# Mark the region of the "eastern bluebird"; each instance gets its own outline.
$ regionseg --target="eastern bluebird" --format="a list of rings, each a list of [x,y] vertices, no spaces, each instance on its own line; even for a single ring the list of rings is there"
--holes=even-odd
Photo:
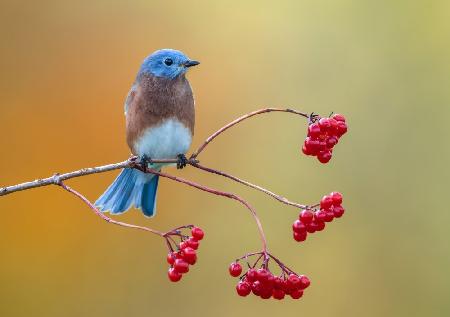
[[[191,144],[195,120],[194,100],[192,91],[189,83],[185,76],[187,69],[200,63],[190,59],[180,51],[169,49],[161,49],[148,56],[143,62],[125,101],[126,131],[128,145],[134,155],[145,160],[184,157]],[[133,204],[137,208],[141,209],[145,216],[150,217],[155,216],[156,195],[158,183],[158,175],[147,174],[133,168],[125,168],[97,201],[95,205],[102,211],[109,211],[113,214],[119,214],[128,210]],[[149,164],[150,167],[160,171],[164,164]]]

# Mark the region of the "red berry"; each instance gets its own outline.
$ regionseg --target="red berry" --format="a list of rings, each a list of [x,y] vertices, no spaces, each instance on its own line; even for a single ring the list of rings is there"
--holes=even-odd
[[[258,276],[257,270],[252,268],[248,270],[246,274],[246,278],[249,282],[253,282],[257,280]]]
[[[189,247],[189,243],[188,245],[187,241],[184,241],[179,244],[179,248],[182,250],[187,247]]]
[[[192,265],[196,263],[197,257],[196,252],[193,248],[189,247],[186,247],[182,252],[182,257],[188,264]]]
[[[295,274],[290,274],[287,280],[287,284],[289,288],[294,289],[296,289],[300,287],[301,283],[300,277]]]
[[[305,144],[302,146],[302,150],[303,154],[308,155],[312,155],[313,153],[310,148],[308,148]]]
[[[328,118],[321,118],[318,123],[319,127],[320,127],[321,131],[325,131],[331,127],[330,119]]]
[[[337,132],[338,136],[341,136],[347,132],[348,128],[346,123],[341,121],[339,121],[337,127]]]
[[[312,137],[314,138],[319,136],[321,132],[321,128],[320,127],[317,123],[312,123],[314,124],[309,125],[308,130],[308,136]]]
[[[272,289],[274,285],[275,280],[275,276],[271,273],[269,271],[269,275],[266,282],[264,282],[264,286],[269,288]]]
[[[308,233],[313,233],[317,231],[317,225],[314,221],[306,225],[306,229]]]
[[[303,293],[303,292],[304,291],[300,290],[296,289],[298,290],[292,290],[294,291],[290,292],[290,296],[294,299],[298,299],[302,297]]]
[[[276,276],[275,278],[274,276],[274,280],[273,285],[274,289],[283,289],[284,283],[283,279],[280,277]]]
[[[334,214],[333,210],[327,210],[325,220],[325,222],[331,222],[334,218]]]
[[[302,242],[306,240],[307,236],[307,232],[303,232],[299,233],[300,232],[294,232],[293,234],[294,240],[298,242]]]
[[[290,294],[290,293],[292,290],[286,279],[283,280],[283,285],[282,289],[284,290],[286,294]]]
[[[325,227],[325,223],[323,222],[317,222],[316,225],[316,231],[320,231],[324,230]]]
[[[199,246],[199,241],[192,237],[187,240],[186,239],[186,244],[190,247],[195,250],[197,250]]]
[[[337,131],[337,129],[338,121],[337,121],[333,118],[329,118],[330,126],[329,131],[331,134],[335,134]]]
[[[328,163],[331,160],[332,156],[331,152],[329,151],[322,151],[318,153],[317,157],[320,162],[326,164],[324,163]]]
[[[266,269],[262,268],[261,268],[257,270],[257,275],[258,281],[260,281],[262,283],[266,282],[268,279],[270,274]]]
[[[202,240],[204,236],[204,233],[202,229],[198,227],[193,227],[191,231],[192,237],[196,239],[197,240]]]
[[[315,155],[317,155],[321,152],[326,151],[326,152],[331,150],[327,147],[327,144],[325,140],[323,140],[319,142],[318,148],[316,152],[315,151]]]
[[[305,146],[313,152],[316,153],[320,146],[320,141],[315,139],[310,138],[312,137],[307,137],[304,142]]]
[[[338,143],[338,138],[334,136],[330,136],[332,137],[327,138],[326,142],[327,146],[327,148],[331,149],[332,148]]]
[[[259,296],[261,292],[262,288],[262,283],[260,281],[256,281],[252,283],[251,289],[254,295]]]
[[[317,211],[314,216],[314,221],[318,223],[324,222],[326,217],[326,211],[322,210],[318,211]]]
[[[340,218],[344,213],[345,209],[341,206],[335,206],[333,209],[333,213],[335,218]]]
[[[239,282],[236,287],[236,290],[239,296],[243,296],[244,297],[250,294],[251,290],[251,285],[246,282]]]
[[[293,223],[292,227],[294,232],[303,233],[301,232],[306,232],[306,228],[304,223],[299,220],[297,220]]]
[[[273,298],[278,300],[282,300],[285,296],[285,292],[281,289],[273,289],[272,294]]]
[[[238,277],[241,273],[242,271],[242,267],[239,263],[233,262],[235,263],[231,263],[229,267],[229,271],[230,275],[234,277]]]
[[[310,223],[313,220],[314,214],[309,210],[304,209],[300,214],[299,219],[302,223],[306,224]]]
[[[262,288],[260,293],[260,297],[263,299],[267,299],[271,298],[272,294],[272,289],[268,288]]]
[[[300,289],[305,289],[310,286],[310,281],[308,277],[304,275],[301,275],[300,278]]]
[[[337,192],[332,192],[330,195],[332,199],[332,202],[334,206],[338,206],[342,204],[342,202],[343,198],[341,193]]]
[[[168,252],[167,259],[168,264],[173,265],[175,261],[176,257],[176,252],[170,252],[169,254]]]
[[[320,202],[320,206],[322,209],[326,209],[330,208],[333,204],[333,201],[331,196],[326,195],[325,197],[324,195]]]
[[[340,121],[345,122],[346,120],[344,116],[340,114],[335,114],[331,117],[337,121]]]
[[[187,273],[189,270],[189,265],[185,260],[181,259],[176,259],[174,263],[173,267],[177,272],[182,273]]]
[[[181,274],[173,268],[170,268],[168,271],[168,277],[170,281],[175,282],[179,281],[182,277],[182,274]]]

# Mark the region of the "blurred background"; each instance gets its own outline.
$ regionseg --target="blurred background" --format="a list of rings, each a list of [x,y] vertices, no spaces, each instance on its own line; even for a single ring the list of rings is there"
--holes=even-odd
[[[448,200],[450,112],[450,26],[448,1],[148,1],[0,1],[0,187],[71,170],[124,160],[129,154],[124,135],[123,103],[142,59],[156,49],[168,47],[179,49],[203,63],[188,74],[196,96],[197,120],[193,149],[216,129],[244,113],[267,106],[280,106],[327,115],[332,111],[346,114],[350,127],[327,166],[300,154],[300,146],[305,136],[306,120],[283,113],[267,114],[245,122],[219,138],[200,157],[203,164],[237,175],[302,203],[313,203],[334,189],[343,192],[346,215],[300,245],[291,238],[291,226],[299,211],[230,181],[190,168],[180,171],[170,168],[165,171],[243,196],[257,208],[267,234],[270,250],[297,272],[308,275],[313,283],[301,300],[265,301],[255,297],[239,298],[235,293],[236,279],[228,277],[227,265],[240,255],[260,248],[256,227],[248,212],[239,203],[210,195],[166,179],[160,181],[157,217],[148,220],[134,209],[117,219],[163,230],[191,222],[206,230],[197,265],[176,285],[167,280],[166,247],[161,239],[146,233],[106,224],[80,201],[57,187],[41,188],[0,197],[0,316],[162,316],[175,313],[185,316],[294,316],[445,316],[450,314],[450,244]],[[112,181],[117,171],[66,182],[94,201]]]

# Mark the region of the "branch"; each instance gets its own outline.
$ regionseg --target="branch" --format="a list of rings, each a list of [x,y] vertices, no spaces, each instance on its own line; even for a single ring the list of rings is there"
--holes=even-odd
[[[104,220],[110,223],[112,223],[121,226],[131,228],[142,230],[158,235],[165,238],[165,234],[161,232],[147,227],[130,224],[114,220],[114,219],[108,217],[103,213],[96,208],[87,198],[75,190],[70,187],[66,185],[61,181],[56,185],[58,185],[70,193],[74,195],[80,199],[86,204],[88,205],[90,209],[94,211],[94,213]]]
[[[92,174],[101,173],[124,168],[131,167],[135,163],[138,158],[135,156],[131,156],[128,160],[117,163],[110,164],[91,168],[85,168],[75,171],[62,174],[57,173],[50,177],[27,182],[15,185],[0,188],[0,196],[8,195],[14,192],[26,190],[38,187],[46,186],[51,185],[59,185],[60,182],[66,180],[73,178],[84,176]],[[158,160],[152,160],[153,163],[177,163],[177,159],[160,159]],[[192,162],[196,160],[189,160],[188,163]]]
[[[244,180],[234,176],[221,171],[210,168],[203,166],[198,163],[192,162],[194,163],[188,163],[192,166],[205,171],[211,173],[225,177],[244,185],[262,192],[266,194],[287,205],[293,206],[302,209],[307,209],[309,206],[299,204],[291,201],[284,197],[274,193],[260,186],[256,185]]]
[[[311,117],[305,113],[300,112],[296,110],[291,109],[271,108],[264,108],[244,115],[236,119],[218,130],[206,139],[204,143],[192,154],[191,158],[195,158],[205,149],[207,145],[211,142],[218,136],[230,128],[239,123],[247,119],[260,114],[272,112],[283,112],[296,114],[304,117],[308,119]]]

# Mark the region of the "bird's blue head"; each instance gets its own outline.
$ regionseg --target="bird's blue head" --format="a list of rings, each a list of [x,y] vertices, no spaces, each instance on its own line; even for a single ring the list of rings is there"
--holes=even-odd
[[[161,77],[173,79],[180,75],[184,74],[188,68],[199,64],[199,62],[194,60],[189,59],[185,54],[179,51],[171,49],[162,49],[157,51],[156,51],[147,57],[143,62],[140,69],[139,73],[148,73],[153,75],[157,77]]]

